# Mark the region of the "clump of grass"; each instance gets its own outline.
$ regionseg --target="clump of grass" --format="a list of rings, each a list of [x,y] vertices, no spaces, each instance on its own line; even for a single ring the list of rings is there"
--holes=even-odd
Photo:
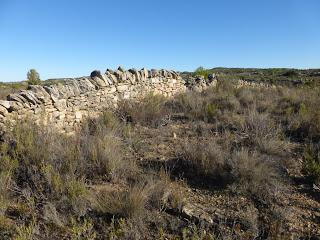
[[[150,94],[137,101],[127,100],[120,101],[118,105],[118,109],[117,113],[121,119],[127,122],[131,122],[135,124],[140,124],[140,125],[156,127],[160,125],[163,120],[168,114],[168,110],[165,106],[166,98],[160,95]]]
[[[147,209],[154,209],[160,211],[164,210],[168,206],[172,207],[173,200],[178,201],[175,203],[180,204],[177,194],[178,186],[175,182],[171,182],[169,174],[161,168],[159,174],[142,176],[127,188],[120,190],[114,190],[106,189],[99,192],[95,197],[94,203],[95,209],[102,213],[112,215],[118,218],[136,219],[145,215]]]
[[[314,145],[311,145],[307,146],[304,152],[305,164],[304,168],[304,172],[311,178],[312,182],[319,183],[320,183],[320,153],[318,147],[317,147]]]
[[[6,83],[0,82],[0,99],[5,100],[6,100],[8,95],[10,94],[17,93],[21,90],[23,90],[27,89],[27,84],[24,82],[10,83]]]
[[[43,126],[35,126],[28,121],[20,123],[16,125],[8,138],[13,139],[2,145],[3,160],[0,165],[1,170],[0,175],[3,179],[0,190],[3,192],[1,199],[1,203],[5,203],[5,183],[13,182],[15,186],[19,191],[24,193],[24,198],[32,199],[34,207],[41,202],[49,198],[59,213],[83,216],[87,211],[89,204],[87,198],[86,181],[95,181],[101,179],[114,181],[126,178],[137,169],[135,163],[124,158],[123,146],[118,135],[119,131],[115,131],[118,126],[115,120],[110,121],[110,116],[103,116],[98,122],[90,126],[86,125],[78,132],[73,136],[68,136],[62,135],[56,132],[49,127]],[[5,210],[5,205],[0,209]]]
[[[250,109],[247,113],[244,126],[243,125],[243,130],[248,136],[251,144],[257,148],[260,152],[271,155],[285,156],[290,150],[290,144],[286,141],[283,135],[282,130],[273,120],[268,113],[260,113],[255,109]]]
[[[71,221],[71,227],[70,225],[71,233],[71,238],[74,239],[83,239],[92,240],[96,239],[96,235],[97,235],[94,230],[94,226],[91,220],[85,218],[83,221],[84,222],[79,222],[76,220],[72,218]]]
[[[208,141],[190,141],[185,144],[180,153],[180,158],[182,159],[182,163],[185,167],[181,171],[191,180],[198,180],[203,184],[204,180],[208,180],[205,186],[209,187],[209,183],[217,185],[226,184],[228,185],[238,193],[246,195],[265,201],[269,201],[272,196],[274,196],[274,192],[279,187],[277,183],[281,183],[280,168],[277,163],[270,158],[254,151],[250,152],[247,148],[237,149],[227,149],[226,146],[230,145],[224,142],[224,149],[215,139],[211,139]]]
[[[241,87],[236,93],[236,95],[240,103],[243,107],[248,108],[248,107],[253,105],[255,101],[255,95],[252,90],[251,90],[247,88]]]
[[[283,120],[283,124],[287,133],[289,134],[297,140],[302,142],[306,141],[307,142],[313,141],[314,143],[320,139],[320,130],[319,97],[319,89],[313,89],[302,88],[298,89],[286,88],[281,90],[278,94],[279,96],[275,105],[275,109],[273,111],[279,118]]]
[[[0,239],[12,239],[14,234],[15,230],[14,222],[10,219],[5,216],[4,216],[0,214]]]
[[[195,140],[186,142],[181,150],[179,154],[182,161],[183,165],[185,165],[186,173],[198,176],[206,177],[218,180],[218,179],[222,180],[225,179],[228,169],[226,158],[226,153],[217,142],[214,138],[209,141],[201,141]],[[188,169],[191,171],[188,173]]]
[[[118,191],[100,191],[96,197],[95,208],[99,211],[105,214],[110,214],[115,216],[119,218],[123,217],[124,218],[136,218],[141,216],[144,214],[147,201],[148,200],[149,190],[148,186],[139,185],[135,185],[126,190]]]
[[[112,134],[108,134],[99,136],[95,135],[82,135],[81,142],[81,150],[80,157],[83,158],[82,162],[85,162],[85,170],[87,177],[92,179],[96,176],[106,177],[107,179],[116,180],[123,176],[127,172],[125,171],[130,171],[130,166],[134,171],[134,165],[132,161],[125,161],[124,156],[122,149],[122,145],[118,137]]]
[[[2,156],[0,160],[0,217],[4,216],[6,210],[9,204],[10,200],[10,194],[9,190],[12,185],[12,171],[17,167],[16,162],[11,160],[11,159],[6,156]]]
[[[186,117],[187,117],[192,120],[196,120],[200,119],[202,120],[206,117],[205,114],[204,108],[206,104],[206,102],[200,97],[199,93],[193,92],[189,92],[191,93],[181,94],[176,96],[172,103],[174,111],[179,113],[180,112],[184,113]],[[213,105],[212,108],[213,110]]]
[[[25,224],[21,226],[17,226],[16,230],[16,234],[15,239],[20,240],[31,240],[35,238],[37,236],[39,236],[39,227],[36,223],[34,219],[27,225]]]
[[[122,179],[129,178],[135,174],[138,171],[136,163],[132,158],[125,158],[125,147],[122,141],[122,137],[126,135],[126,126],[119,122],[115,115],[107,110],[99,119],[89,119],[82,129],[78,137],[78,147],[80,162],[83,163],[83,170],[86,174],[86,178],[93,179],[98,176],[114,181]]]
[[[225,114],[228,114],[232,112],[237,112],[240,106],[239,100],[235,97],[235,88],[233,83],[229,82],[219,82],[215,88],[210,88],[202,93],[196,92],[189,92],[176,96],[172,102],[171,100],[171,107],[173,112],[178,113],[183,113],[185,117],[193,121],[197,121],[201,120],[210,123],[214,123],[219,122],[220,118]]]
[[[206,69],[205,68],[200,66],[201,67],[199,67],[195,70],[193,75],[198,76],[202,76],[206,79],[208,79],[208,77],[210,73],[210,71]]]
[[[281,181],[280,175],[276,167],[277,165],[270,159],[259,154],[255,152],[250,153],[248,149],[241,149],[234,152],[232,156],[232,159],[230,164],[231,168],[231,174],[233,181],[234,190],[237,192],[247,194],[258,200],[263,201],[269,202],[272,198],[280,185]]]

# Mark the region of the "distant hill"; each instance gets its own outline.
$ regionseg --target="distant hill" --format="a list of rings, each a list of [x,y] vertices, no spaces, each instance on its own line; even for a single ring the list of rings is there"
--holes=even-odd
[[[193,72],[185,72],[181,74],[186,75],[201,75],[207,78],[211,74],[215,74],[219,80],[242,80],[249,81],[266,82],[275,84],[294,85],[303,85],[316,86],[320,85],[320,69],[303,69],[277,68],[260,69],[258,68],[230,68],[216,67],[218,68],[206,69],[200,68]]]

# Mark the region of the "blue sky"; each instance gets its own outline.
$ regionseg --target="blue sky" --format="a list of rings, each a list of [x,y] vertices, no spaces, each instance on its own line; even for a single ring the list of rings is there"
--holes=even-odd
[[[94,69],[116,68],[119,64],[129,69],[131,67],[164,68],[180,70],[193,70],[200,65],[209,68],[221,66],[228,67],[275,67],[320,68],[320,0],[270,0],[266,1],[252,0],[157,0],[122,0],[110,1],[104,0],[0,0],[0,81],[12,81],[25,80],[28,69],[36,68],[43,79],[58,77],[70,77],[87,75]]]

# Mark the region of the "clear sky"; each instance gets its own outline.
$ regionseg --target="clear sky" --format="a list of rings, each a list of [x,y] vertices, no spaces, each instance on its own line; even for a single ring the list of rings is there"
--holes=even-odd
[[[25,79],[27,71],[31,68],[37,69],[43,79],[58,77],[71,77],[87,75],[94,69],[116,68],[119,64],[128,69],[132,67],[163,68],[180,70],[193,70],[200,65],[209,68],[221,66],[228,67],[277,67],[320,68],[320,0],[170,0],[40,0],[0,0],[0,81],[16,81]]]

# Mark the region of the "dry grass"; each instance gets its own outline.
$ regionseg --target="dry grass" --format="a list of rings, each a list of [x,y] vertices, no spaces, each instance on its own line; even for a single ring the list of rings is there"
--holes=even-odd
[[[277,165],[273,160],[267,157],[262,156],[255,152],[250,153],[248,149],[242,149],[233,153],[231,163],[231,175],[233,179],[233,188],[236,192],[248,194],[255,199],[260,201],[269,202],[276,194],[280,189],[281,179]]]
[[[165,109],[166,98],[160,95],[153,95],[151,94],[144,97],[138,101],[128,100],[124,100],[118,103],[118,108],[117,112],[119,117],[126,122],[131,122],[135,124],[140,124],[140,125],[156,127],[159,126],[164,119],[168,114],[166,107]]]
[[[183,164],[185,165],[186,173],[191,174],[195,176],[207,177],[218,180],[218,179],[222,180],[225,179],[228,171],[227,166],[227,158],[226,151],[217,143],[215,139],[211,139],[208,141],[198,141],[200,140],[189,141],[184,144],[183,147],[178,154],[179,154]]]
[[[41,210],[43,204],[52,206],[53,211],[46,213],[46,219],[54,219],[53,223],[58,225],[67,224],[72,216],[76,218],[87,215],[90,205],[86,182],[91,181],[109,180],[116,181],[134,174],[136,167],[135,163],[124,158],[119,133],[110,122],[102,124],[104,119],[100,120],[94,131],[86,125],[74,136],[61,135],[48,126],[35,126],[27,120],[16,125],[7,137],[7,141],[1,145],[0,184],[1,195],[0,200],[0,215],[4,215],[12,198],[16,198],[27,203],[28,208],[35,212]],[[23,236],[28,227],[20,228],[20,235]]]
[[[100,212],[106,214],[110,214],[118,217],[131,218],[136,218],[140,217],[144,214],[147,201],[148,200],[149,190],[147,186],[131,186],[128,190],[118,191],[103,191],[99,192],[96,198],[95,208]]]
[[[107,111],[98,119],[88,119],[74,136],[64,136],[45,126],[34,126],[28,121],[17,124],[1,144],[0,167],[0,237],[33,237],[39,233],[39,225],[46,236],[92,239],[109,237],[118,238],[152,238],[150,227],[156,225],[170,232],[171,236],[216,236],[214,228],[204,228],[193,225],[174,215],[179,214],[188,197],[204,193],[216,194],[215,190],[232,195],[244,197],[254,205],[244,211],[239,218],[251,237],[256,236],[262,228],[262,220],[265,216],[261,209],[264,205],[271,209],[277,204],[277,197],[289,182],[288,175],[283,172],[283,162],[298,158],[304,159],[302,167],[309,183],[319,183],[319,141],[320,137],[319,110],[319,89],[296,89],[284,88],[268,89],[236,88],[231,81],[219,82],[218,86],[201,93],[190,92],[168,99],[158,96],[147,96],[139,102],[125,101],[119,103],[119,108]],[[147,168],[143,162],[148,155],[143,152],[159,145],[160,155],[163,145],[168,146],[166,154],[156,159],[154,167]],[[93,198],[91,188],[104,185],[117,187],[107,190],[98,189]],[[167,132],[153,129],[161,126],[161,130],[173,129],[177,135],[172,140]],[[172,174],[163,170],[163,166],[171,166],[171,159],[174,165]],[[178,228],[170,229],[169,222],[173,225],[176,218]],[[147,137],[153,139],[158,142],[140,141]],[[294,144],[300,146],[299,150],[292,148]],[[147,148],[142,145],[146,143],[153,145]],[[162,136],[154,137],[156,131]],[[139,147],[139,156],[134,155]],[[308,146],[303,155],[302,148]],[[178,181],[185,181],[183,187]],[[273,223],[268,223],[271,230]]]

